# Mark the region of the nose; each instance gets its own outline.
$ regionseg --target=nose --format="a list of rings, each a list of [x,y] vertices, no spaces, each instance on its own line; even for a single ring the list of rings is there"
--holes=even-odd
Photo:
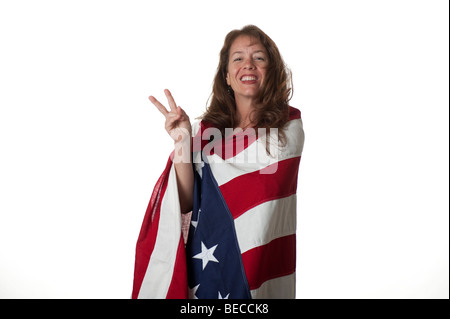
[[[244,67],[244,69],[254,70],[255,68],[255,64],[254,64],[252,59],[246,59]]]

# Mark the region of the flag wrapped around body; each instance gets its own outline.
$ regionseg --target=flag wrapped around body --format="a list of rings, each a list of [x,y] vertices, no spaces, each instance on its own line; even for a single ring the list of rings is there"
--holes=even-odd
[[[195,298],[204,299],[295,298],[296,236],[296,201],[297,179],[304,138],[300,111],[291,107],[289,121],[284,128],[286,143],[278,143],[278,130],[266,135],[262,131],[255,134],[240,131],[221,138],[214,129],[202,122],[193,125],[194,202],[186,247],[183,239],[181,214],[174,166],[170,158],[163,173],[155,186],[143,222],[137,244],[132,298]]]

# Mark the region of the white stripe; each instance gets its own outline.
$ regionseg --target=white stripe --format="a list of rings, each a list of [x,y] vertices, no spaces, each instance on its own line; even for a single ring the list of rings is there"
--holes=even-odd
[[[139,292],[138,298],[165,299],[172,279],[177,252],[181,234],[181,212],[179,202],[175,171],[173,164],[169,173],[167,188],[161,203],[161,211],[156,240],[154,248]]]
[[[219,186],[224,184],[233,179],[242,175],[260,170],[279,161],[299,156],[302,154],[304,136],[301,118],[288,122],[285,128],[286,138],[289,141],[286,146],[281,146],[278,148],[271,149],[271,155],[268,155],[266,151],[265,139],[260,138],[234,157],[226,160],[215,154],[207,157],[213,174]],[[271,142],[277,137],[273,134],[271,134]]]
[[[235,227],[240,249],[242,253],[259,246],[267,244],[273,240],[284,236],[291,235],[296,233],[296,194],[286,197],[266,202],[251,209],[235,219]]]
[[[294,272],[293,274],[269,280],[265,282],[257,289],[251,290],[251,294],[253,299],[295,299],[295,291],[296,277]]]
[[[304,140],[304,134],[302,120],[301,118],[289,121],[287,124],[285,130],[286,138],[288,142],[289,150],[287,147],[281,151],[285,159],[301,155],[303,150]]]
[[[196,120],[192,123],[191,127],[192,131],[192,135],[193,137],[196,136],[201,127],[201,120]]]
[[[243,151],[236,155],[236,156],[226,160],[215,154],[207,157],[212,172],[219,186],[220,186],[235,178],[245,174],[254,172],[262,169],[274,163],[278,162],[278,157],[271,158],[267,156],[266,151],[259,139],[249,146]]]

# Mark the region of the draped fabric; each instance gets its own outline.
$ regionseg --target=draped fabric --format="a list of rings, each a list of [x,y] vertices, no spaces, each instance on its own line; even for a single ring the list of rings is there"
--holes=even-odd
[[[155,186],[143,222],[136,249],[135,271],[132,298],[209,298],[228,299],[267,298],[295,298],[296,240],[296,196],[298,171],[304,139],[300,110],[290,107],[290,120],[285,127],[286,143],[278,142],[278,131],[234,131],[224,137],[207,123],[199,122],[193,125],[192,153],[194,177],[194,203],[186,246],[182,231],[182,221],[174,166],[170,157],[163,173]]]

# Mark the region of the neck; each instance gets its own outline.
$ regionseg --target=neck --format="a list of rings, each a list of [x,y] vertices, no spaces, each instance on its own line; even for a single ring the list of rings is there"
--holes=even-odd
[[[252,125],[250,117],[251,112],[255,107],[253,99],[248,98],[244,98],[240,97],[242,98],[236,98],[236,107],[239,119],[238,127],[242,128],[244,129]]]

